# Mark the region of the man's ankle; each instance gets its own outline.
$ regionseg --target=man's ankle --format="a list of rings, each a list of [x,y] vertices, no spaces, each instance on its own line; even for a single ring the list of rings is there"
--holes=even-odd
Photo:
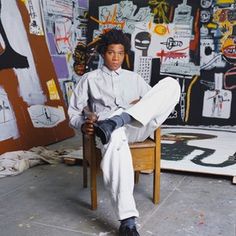
[[[132,119],[132,118],[128,113],[124,112],[119,115],[116,115],[110,118],[110,120],[114,121],[116,124],[116,128],[118,128],[124,126],[126,124],[130,123]]]
[[[136,217],[131,217],[121,220],[121,227],[125,227],[132,228],[136,225],[135,220]]]

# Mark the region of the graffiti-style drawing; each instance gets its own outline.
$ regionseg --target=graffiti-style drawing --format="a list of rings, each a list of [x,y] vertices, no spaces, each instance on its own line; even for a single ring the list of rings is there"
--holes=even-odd
[[[136,72],[141,75],[144,80],[149,84],[150,84],[151,77],[152,63],[152,57],[148,56],[148,49],[150,45],[151,41],[151,34],[148,32],[143,32],[143,31],[136,34],[134,41],[134,45],[136,49],[141,51],[141,56],[138,57],[138,61],[139,60],[136,64],[138,67],[139,68],[135,68]]]
[[[123,21],[119,21],[116,19],[117,9],[117,5],[115,5],[114,8],[112,15],[109,10],[105,7],[106,8],[101,8],[101,12],[100,15],[101,21],[100,19],[98,20],[92,16],[91,17],[94,21],[98,22],[101,27],[101,32],[103,32],[110,28],[116,27],[122,29],[124,28],[125,22]]]
[[[59,55],[60,54],[65,54],[72,51],[72,45],[70,44],[72,35],[71,34],[72,21],[69,19],[65,17],[61,17],[61,18],[55,20],[55,37],[56,47]]]
[[[37,104],[44,104],[46,98],[41,87],[40,81],[36,69],[35,64],[32,53],[22,19],[15,1],[13,0],[1,0],[1,5],[2,9],[1,14],[1,21],[6,33],[7,38],[10,43],[15,50],[19,53],[27,57],[28,65],[21,66],[21,68],[12,66],[17,76],[18,81],[19,85],[19,92],[23,99],[28,105]],[[9,61],[14,61],[14,57],[6,58],[6,62]]]
[[[65,120],[65,116],[64,109],[61,107],[55,108],[55,107],[40,105],[33,105],[28,108],[28,111],[29,113],[34,127],[39,128],[49,128],[54,127],[61,122]]]
[[[14,150],[27,149],[39,145],[46,145],[50,143],[55,142],[73,135],[73,131],[68,125],[64,104],[59,95],[58,86],[55,79],[55,73],[51,63],[45,42],[44,36],[38,36],[39,31],[37,17],[35,17],[40,15],[39,8],[41,1],[37,0],[26,0],[22,1],[10,0],[0,0],[0,98],[0,154]],[[30,22],[31,26],[27,27]],[[44,130],[38,128],[46,128]],[[33,33],[38,35],[31,35]]]
[[[47,86],[49,93],[50,100],[58,100],[60,99],[56,85],[55,81],[53,79],[48,81],[47,82]]]
[[[99,29],[100,33],[107,29],[114,27],[120,28],[124,30],[124,31],[128,33],[132,33],[134,30],[138,22],[142,22],[146,23],[149,22],[150,18],[150,11],[149,7],[139,8],[137,12],[137,6],[132,3],[134,2],[130,1],[120,1],[120,3],[118,4],[114,4],[107,6],[103,6],[99,7],[99,20],[96,20],[93,16],[92,19],[93,19],[99,23]]]
[[[182,120],[184,121],[185,115],[185,109],[186,111],[185,102],[186,93],[185,90],[185,79],[183,79],[181,91],[180,100],[179,105],[180,103],[180,115]]]
[[[0,36],[2,40],[1,45],[2,46],[4,47],[2,51],[1,49],[0,62],[0,69],[13,68],[28,68],[29,66],[28,62],[27,57],[20,54],[15,51],[10,44],[9,40],[8,39],[2,23],[2,3],[0,0]]]
[[[78,58],[74,56],[76,53],[76,48],[78,48],[82,45],[86,45],[86,41],[88,9],[83,6],[88,6],[88,0],[79,1],[75,0],[57,0],[53,1],[47,0],[42,0],[42,6],[43,20],[45,28],[46,34],[46,38],[49,49],[55,69],[59,83],[63,85],[63,81],[70,80],[75,83],[78,81],[85,71],[85,64],[82,64],[81,60],[79,64],[78,61],[74,60]],[[65,89],[62,86],[63,96],[65,100],[66,98]],[[68,103],[67,99],[65,103]],[[84,59],[83,63],[85,63]]]
[[[232,28],[232,32],[225,40],[222,45],[222,52],[225,60],[230,64],[236,64],[236,54],[235,50],[236,46],[235,42],[236,36],[236,25],[233,25]]]
[[[175,170],[213,174],[230,175],[235,176],[236,161],[235,156],[235,146],[236,132],[231,129],[220,129],[207,127],[205,128],[201,128],[197,126],[187,127],[173,126],[171,127],[162,129],[162,153],[161,168],[166,169],[171,169]]]
[[[221,68],[221,73],[216,72],[212,73],[214,76],[214,83],[208,77],[202,79],[201,83],[206,85],[210,90],[204,91],[204,98],[202,115],[206,117],[224,119],[230,119],[232,108],[233,95],[231,91],[236,88],[234,76],[234,69],[236,62],[236,57],[235,50],[236,46],[235,42],[236,34],[236,30],[235,5],[229,2],[224,4],[223,1],[209,1],[207,2],[201,1],[202,11],[210,12],[210,17],[205,17],[205,20],[202,20],[201,33],[201,44],[200,48],[201,56],[201,64],[202,74],[204,77],[204,71],[208,71],[213,72],[214,69]]]
[[[166,44],[167,51],[163,47],[156,55],[161,58],[161,74],[168,75],[176,76],[180,78],[187,78],[191,79],[193,75],[200,75],[200,68],[193,63],[190,59],[190,42],[193,37],[192,33],[193,29],[193,16],[191,15],[192,7],[188,5],[186,0],[184,0],[183,3],[178,5],[174,11],[173,23],[168,25],[171,33],[163,44],[163,40],[159,43],[165,46]],[[173,45],[179,48],[177,49],[172,50]]]
[[[64,81],[63,83],[65,88],[66,102],[67,100],[69,104],[69,102],[71,97],[75,86],[74,82],[70,81]]]
[[[201,7],[203,8],[207,8],[211,7],[213,0],[201,0],[200,3]]]
[[[16,119],[12,108],[7,95],[4,89],[0,86],[0,130],[1,128],[0,137],[0,141],[2,141],[10,138],[14,138],[14,139],[19,137],[18,128],[17,129]]]
[[[86,59],[86,45],[82,43],[78,43],[74,51],[73,55],[74,63],[73,65],[75,73],[80,76],[84,74],[85,73]]]
[[[224,88],[227,89],[231,90],[236,89],[236,82],[235,78],[236,74],[236,67],[233,67],[231,68],[227,71],[225,72],[224,77]]]
[[[43,32],[42,24],[39,1],[27,0],[28,1],[24,1],[24,2],[29,13],[30,18],[29,29],[30,33],[33,34],[37,35],[41,35],[45,34]]]
[[[55,15],[62,16],[66,17],[71,18],[73,14],[73,2],[70,0],[55,0],[51,1],[43,0],[43,4],[46,10],[49,14]]]
[[[202,26],[200,30],[201,34],[200,45],[200,66],[202,70],[210,70],[216,67],[219,68],[224,68],[226,64],[222,57],[222,55],[223,54],[219,53],[217,55],[213,37],[210,35],[208,29]]]
[[[204,95],[203,116],[209,117],[213,117],[227,119],[231,116],[230,115],[231,109],[232,95],[231,91],[226,90],[222,89],[223,85],[223,74],[221,73],[216,73],[215,76],[215,90],[213,91],[206,91]]]
[[[175,39],[172,37],[168,37],[170,38],[167,38],[166,42],[162,42],[160,43],[167,46],[165,47],[169,50],[170,50],[174,47],[180,47],[184,44],[183,43],[182,41],[173,40]]]
[[[163,143],[162,144],[162,159],[170,161],[180,161],[184,159],[190,159],[194,164],[206,167],[214,167],[221,168],[234,165],[236,164],[236,160],[230,156],[223,161],[217,164],[214,160],[211,162],[207,161],[216,151],[215,149],[198,146],[187,144],[192,140],[198,140],[213,139],[217,137],[217,136],[209,134],[191,133],[178,133],[172,132],[166,134],[162,136]],[[170,141],[174,141],[169,144],[164,142],[165,140]],[[171,144],[171,149],[170,147]]]
[[[153,19],[155,23],[169,23],[169,19],[168,19],[167,15],[169,8],[169,4],[165,1],[167,0],[149,0],[148,4],[149,4],[152,10],[153,16],[154,14],[154,19]]]
[[[88,30],[89,39],[92,40],[87,44],[92,46],[88,48],[88,71],[98,68],[102,63],[102,58],[97,56],[96,51],[96,43],[101,33],[115,27],[121,29],[129,35],[131,39],[132,49],[131,57],[129,54],[129,66],[125,67],[133,70],[138,73],[152,86],[164,77],[169,76],[177,78],[181,86],[181,97],[178,105],[166,121],[167,124],[173,124],[174,119],[181,124],[197,124],[203,120],[208,124],[235,124],[234,99],[234,90],[236,87],[235,77],[236,73],[236,30],[235,3],[232,1],[223,1],[203,0],[199,1],[187,0],[172,1],[168,0],[149,0],[148,2],[127,0],[115,4],[111,1],[106,1],[105,6],[102,0],[98,0],[96,7],[90,9],[89,12],[91,16],[90,20],[92,23]],[[217,73],[224,73],[221,77],[220,88],[217,87],[215,79]],[[144,12],[143,17],[139,16],[139,12]],[[145,4],[149,7],[149,11],[145,8]]]

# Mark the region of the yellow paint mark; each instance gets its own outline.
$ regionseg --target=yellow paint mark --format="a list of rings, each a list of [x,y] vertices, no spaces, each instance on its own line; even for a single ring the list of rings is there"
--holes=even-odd
[[[67,60],[69,62],[72,56],[72,54],[73,53],[69,52],[66,54]]]
[[[47,82],[47,86],[49,93],[50,100],[58,100],[60,99],[56,85],[54,80],[52,79],[48,81]]]
[[[98,37],[94,38],[92,42],[91,40],[91,42],[87,44],[87,48],[88,47],[100,40],[101,39],[98,35]]]
[[[190,99],[191,93],[192,88],[195,83],[195,82],[201,77],[196,75],[192,77],[194,78],[193,79],[190,84],[187,91],[186,107],[185,122],[188,122],[190,109],[191,97]]]
[[[216,3],[216,4],[220,4],[218,5],[223,4],[233,4],[236,2],[233,0],[217,0]]]
[[[125,57],[127,65],[128,68],[131,69],[130,62],[128,54],[126,54]]]
[[[117,14],[117,5],[115,5],[112,17],[112,22],[114,22]]]
[[[117,26],[121,28],[122,29],[123,29],[125,25],[125,21],[121,22],[116,21],[117,9],[117,8],[115,5],[113,12],[111,20],[109,20],[109,14],[106,18],[105,21],[101,21],[92,16],[90,16],[90,20],[91,19],[96,22],[100,25],[110,25],[114,27],[115,26]]]
[[[148,29],[150,30],[152,27],[152,22],[150,20],[148,24]]]
[[[167,27],[161,24],[159,24],[155,26],[154,31],[156,34],[161,35],[165,35],[167,32]]]
[[[219,24],[213,23],[212,22],[207,24],[207,28],[212,29],[217,29],[218,25]]]

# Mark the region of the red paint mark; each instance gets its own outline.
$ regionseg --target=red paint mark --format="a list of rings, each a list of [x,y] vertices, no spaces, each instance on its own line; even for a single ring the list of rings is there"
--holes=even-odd
[[[190,41],[190,50],[194,51],[197,50],[199,43],[200,31],[199,33],[199,28],[198,24],[199,25],[200,9],[197,9],[195,20],[194,25],[194,30],[195,34],[194,35],[194,39]]]
[[[172,58],[174,59],[179,58],[177,59],[181,58],[185,58],[187,57],[186,52],[182,52],[187,49],[189,48],[187,47],[185,48],[180,50],[176,50],[168,52],[163,50],[161,50],[161,52],[156,53],[157,56],[161,58],[161,61],[162,63],[163,59]]]

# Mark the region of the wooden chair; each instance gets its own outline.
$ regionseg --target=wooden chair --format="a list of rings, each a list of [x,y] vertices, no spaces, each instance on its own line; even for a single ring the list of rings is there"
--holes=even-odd
[[[154,140],[149,139],[149,138],[142,142],[133,143],[129,145],[132,155],[134,171],[135,171],[135,183],[137,183],[139,176],[139,172],[143,170],[153,170],[153,203],[156,204],[160,201],[160,170],[161,148],[161,130],[159,127],[154,134]],[[88,164],[90,167],[90,180],[91,202],[91,209],[94,210],[97,208],[97,183],[96,179],[100,169],[101,155],[100,150],[96,148],[95,143],[95,136],[87,135],[83,135],[83,186],[87,187],[88,178],[87,177],[88,173],[87,170]]]

